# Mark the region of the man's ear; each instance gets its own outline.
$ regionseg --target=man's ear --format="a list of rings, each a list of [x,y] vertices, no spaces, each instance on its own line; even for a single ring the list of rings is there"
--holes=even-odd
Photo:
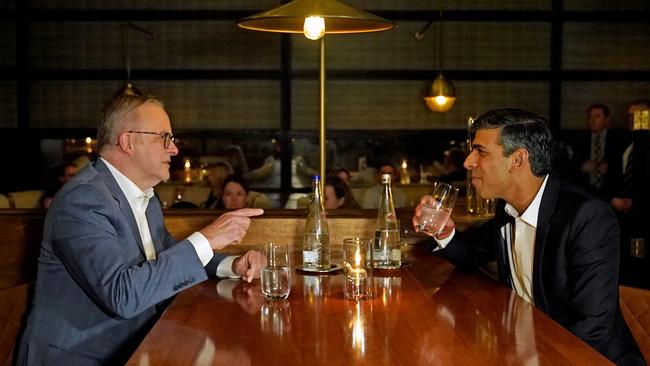
[[[130,155],[133,151],[133,142],[132,134],[124,132],[119,134],[117,139],[118,141],[118,148],[122,150],[124,152]]]
[[[511,163],[510,172],[514,172],[518,171],[524,167],[528,165],[528,151],[522,148],[520,148],[511,154]]]

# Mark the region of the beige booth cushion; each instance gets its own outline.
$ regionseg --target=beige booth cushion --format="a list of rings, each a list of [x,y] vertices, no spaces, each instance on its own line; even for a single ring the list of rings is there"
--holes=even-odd
[[[619,286],[621,303],[621,309],[624,317],[635,339],[641,350],[646,361],[650,360],[650,291],[642,289],[624,286]]]
[[[39,208],[40,204],[39,202],[41,197],[45,192],[42,190],[31,190],[27,191],[21,191],[11,192],[7,194],[10,201],[13,200],[14,204],[14,208]]]

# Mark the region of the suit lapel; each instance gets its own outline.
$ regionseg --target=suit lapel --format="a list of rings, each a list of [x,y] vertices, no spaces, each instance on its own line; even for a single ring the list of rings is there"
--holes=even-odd
[[[543,264],[542,260],[550,227],[550,221],[555,211],[561,183],[558,178],[550,175],[545,187],[539,209],[535,240],[533,271],[533,291],[535,304],[542,308],[546,308],[547,299],[543,290]]]
[[[129,227],[144,258],[146,258],[144,248],[140,234],[132,209],[120,187],[107,166],[102,159],[98,159],[94,164],[94,166],[100,176],[117,202],[123,216],[127,220]]]
[[[501,234],[501,228],[508,224],[514,225],[514,219],[504,211],[505,201],[499,200],[495,211],[496,213],[494,220],[495,225],[497,229],[494,232],[495,237],[493,239],[497,244],[496,252],[498,269],[499,280],[507,284],[510,288],[514,288],[513,286],[509,260],[507,249],[508,249],[505,237]]]
[[[146,211],[146,215],[150,233],[156,253],[159,253],[164,250],[163,245],[163,239],[159,237],[160,232],[156,229],[161,228],[163,220],[159,202],[156,197],[157,196],[152,196],[150,200]]]

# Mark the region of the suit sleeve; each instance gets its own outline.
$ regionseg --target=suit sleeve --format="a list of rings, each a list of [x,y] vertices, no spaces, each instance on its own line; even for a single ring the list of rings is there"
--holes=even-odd
[[[471,269],[476,268],[489,262],[496,260],[496,249],[497,243],[494,242],[494,230],[498,230],[494,218],[475,228],[461,232],[456,231],[454,238],[448,244],[445,248],[438,252],[455,265],[462,268]]]
[[[205,269],[206,275],[210,278],[216,278],[217,268],[221,262],[226,256],[216,253],[215,252],[210,261],[206,264]],[[177,240],[173,237],[163,225],[163,226],[158,229],[163,233],[160,235],[162,238],[162,245],[165,249],[170,248],[177,244]],[[155,215],[160,222],[164,222],[161,209],[151,211],[153,215]],[[149,205],[155,204],[160,206],[159,200],[157,198],[154,201],[153,198]]]
[[[171,236],[165,239],[165,249],[158,253],[156,261],[146,261],[142,255],[120,210],[116,208],[112,197],[106,198],[106,193],[90,185],[81,185],[65,193],[65,202],[56,208],[56,212],[52,212],[51,239],[54,252],[70,274],[83,290],[100,306],[110,313],[123,318],[131,318],[182,290],[207,278],[205,271],[191,244],[186,239],[173,245]]]
[[[606,340],[611,339],[614,329],[618,298],[619,242],[619,231],[616,218],[612,211],[604,202],[596,201],[587,201],[576,213],[574,224],[571,233],[572,239],[566,249],[567,253],[568,281],[571,291],[568,307],[569,316],[567,328],[586,342],[597,349],[601,349]]]

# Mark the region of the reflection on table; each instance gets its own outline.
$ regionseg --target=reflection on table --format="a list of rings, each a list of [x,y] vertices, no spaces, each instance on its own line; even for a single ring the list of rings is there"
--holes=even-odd
[[[129,365],[248,365],[274,364],[297,365],[308,364],[337,365],[347,363],[377,365],[520,365],[609,364],[606,359],[507,288],[478,272],[467,273],[456,270],[448,262],[417,249],[407,259],[410,264],[399,271],[373,271],[374,297],[370,300],[354,302],[343,297],[343,275],[316,276],[293,272],[291,293],[287,301],[268,302],[261,296],[258,280],[251,284],[229,280],[231,289],[217,281],[207,281],[179,294],[129,361]]]

